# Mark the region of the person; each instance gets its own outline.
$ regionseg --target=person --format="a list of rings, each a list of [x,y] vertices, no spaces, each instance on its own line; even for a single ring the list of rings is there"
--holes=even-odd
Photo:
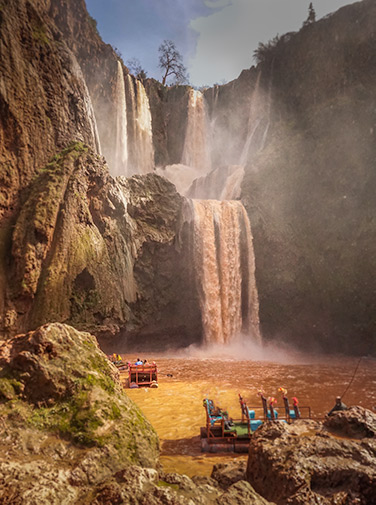
[[[328,414],[328,416],[332,415],[335,411],[342,411],[347,410],[347,406],[343,403],[340,396],[337,396],[336,398],[336,402],[334,406],[330,411]]]
[[[143,362],[139,359],[141,358],[137,358],[136,363],[135,361],[135,365],[143,365]]]

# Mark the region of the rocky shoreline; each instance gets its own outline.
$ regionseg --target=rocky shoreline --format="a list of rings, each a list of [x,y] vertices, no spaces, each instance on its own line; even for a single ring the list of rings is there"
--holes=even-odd
[[[373,505],[376,501],[376,415],[370,411],[359,407],[336,413],[323,423],[312,421],[298,421],[291,425],[281,422],[266,422],[253,436],[250,445],[248,463],[215,464],[211,477],[194,477],[164,472],[159,463],[159,442],[156,433],[135,404],[127,397],[120,384],[117,369],[109,362],[92,335],[63,324],[46,324],[32,332],[14,337],[0,345],[0,503],[16,505],[71,504],[200,505],[265,504],[322,505],[346,504]]]

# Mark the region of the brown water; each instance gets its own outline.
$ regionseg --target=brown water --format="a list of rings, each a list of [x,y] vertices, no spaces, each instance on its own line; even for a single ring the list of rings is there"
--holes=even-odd
[[[335,396],[343,394],[353,375],[359,359],[335,357],[310,361],[294,357],[294,363],[288,364],[288,356],[284,356],[284,363],[219,358],[179,357],[170,357],[154,355],[141,355],[150,361],[156,360],[159,372],[159,389],[126,389],[127,394],[135,401],[155,428],[160,438],[162,447],[161,462],[166,471],[184,473],[188,475],[210,475],[213,464],[235,458],[246,459],[246,455],[212,454],[201,453],[199,437],[200,427],[205,425],[205,412],[201,401],[207,396],[224,409],[235,419],[240,418],[240,411],[238,393],[242,394],[247,401],[248,406],[261,406],[256,392],[261,388],[265,390],[267,396],[275,396],[278,400],[277,407],[282,408],[282,400],[277,391],[280,386],[287,388],[289,398],[298,397],[300,406],[309,405],[312,409],[312,416],[318,418],[322,417],[334,406]],[[376,404],[376,360],[363,358],[350,388],[342,400],[348,405],[359,405],[372,409]],[[133,361],[136,356],[124,356],[125,360]]]

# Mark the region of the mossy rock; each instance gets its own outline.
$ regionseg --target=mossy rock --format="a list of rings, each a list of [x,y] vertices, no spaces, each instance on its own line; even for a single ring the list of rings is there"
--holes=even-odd
[[[125,394],[118,379],[118,372],[98,347],[95,337],[87,333],[80,332],[66,325],[56,323],[45,325],[33,332],[15,337],[3,344],[0,348],[0,416],[12,425],[16,423],[25,429],[53,434],[79,447],[88,448],[103,448],[103,464],[109,464],[110,457],[112,469],[128,463],[144,466],[155,467],[158,459],[159,443],[156,433],[137,407]]]

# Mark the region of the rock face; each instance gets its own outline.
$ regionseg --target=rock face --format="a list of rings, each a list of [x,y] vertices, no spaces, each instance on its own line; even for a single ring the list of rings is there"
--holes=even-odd
[[[376,503],[376,484],[375,459],[376,439],[355,440],[334,438],[324,431],[319,423],[312,421],[300,421],[290,425],[283,423],[266,423],[255,434],[251,441],[246,475],[247,479],[257,492],[267,499],[273,501],[278,505],[290,504],[295,505],[323,504],[331,505],[335,503],[348,504],[358,503],[364,505],[372,505]]]
[[[195,325],[198,337],[197,322],[190,322],[192,302],[187,302],[188,294],[183,287],[189,284],[187,262],[184,251],[177,244],[178,221],[183,200],[170,183],[154,174],[113,181],[102,160],[81,144],[74,144],[62,152],[34,178],[16,221],[10,246],[11,262],[7,274],[10,288],[7,294],[8,313],[15,314],[14,318],[3,319],[3,330],[9,334],[38,326],[49,321],[68,322],[82,329],[91,329],[98,336],[110,336],[122,330],[122,337],[146,338],[149,332],[154,337],[162,330],[168,339],[179,336],[183,345],[187,334]],[[181,299],[176,299],[176,292],[182,292]]]
[[[356,406],[348,409],[349,410],[335,412],[325,420],[324,425],[327,429],[342,436],[354,438],[376,438],[376,415],[369,410]]]
[[[343,8],[333,15],[305,27],[299,33],[286,35],[265,54],[258,68],[262,74],[261,83],[265,91],[271,88],[272,101],[269,126],[264,149],[249,157],[242,197],[249,211],[254,237],[257,279],[260,299],[260,319],[265,337],[280,336],[304,347],[337,350],[339,344],[342,352],[365,354],[376,352],[374,312],[376,307],[369,275],[376,267],[371,245],[375,239],[375,202],[371,194],[376,182],[372,161],[375,157],[375,124],[374,91],[376,83],[375,62],[375,33],[376,7],[374,2],[366,0]]]
[[[86,84],[74,53],[70,50],[57,28],[46,15],[46,5],[41,1],[17,0],[13,2],[1,2],[0,27],[0,70],[2,78],[0,90],[0,158],[1,167],[0,176],[0,217],[12,215],[14,209],[17,205],[18,194],[30,181],[35,172],[47,163],[52,156],[65,147],[73,139],[82,141],[94,148],[98,148],[93,121],[93,112]]]
[[[161,222],[162,208],[157,213],[152,234],[142,212],[155,212],[152,204],[137,214],[144,203],[141,196],[134,196],[138,204],[129,203],[128,225],[120,225],[124,182],[116,182],[111,189],[93,155],[82,162],[90,174],[73,183],[72,170],[63,167],[72,143],[82,142],[96,153],[100,152],[97,130],[109,160],[115,144],[116,79],[119,62],[127,82],[128,71],[112,48],[101,40],[94,21],[87,13],[84,0],[3,0],[0,4],[0,308],[0,332],[8,336],[34,327],[50,319],[70,322],[80,328],[98,328],[97,335],[124,334],[135,341],[154,332],[156,340],[165,333],[178,342],[188,344],[200,340],[201,324],[194,283],[188,268],[187,249],[177,235],[179,197],[170,188],[156,204],[162,207],[172,195],[162,219],[171,226],[169,233]],[[249,213],[253,230],[262,332],[266,339],[280,338],[304,347],[357,353],[375,354],[375,299],[371,273],[376,269],[373,251],[376,230],[374,190],[375,128],[375,32],[376,8],[373,0],[365,0],[345,7],[333,15],[278,38],[258,53],[259,63],[225,86],[215,86],[204,93],[210,114],[213,172],[206,182],[213,189],[212,179],[223,187],[225,176],[233,176],[238,164],[246,164],[241,197]],[[156,166],[181,163],[187,120],[188,87],[164,87],[152,80],[144,82],[150,101]],[[153,179],[146,179],[129,192],[144,191]],[[60,213],[65,187],[68,193],[64,208],[70,220]],[[73,196],[82,190],[89,200],[86,204]],[[43,212],[42,198],[51,199]],[[151,193],[154,199],[160,190],[155,186]],[[104,204],[112,195],[117,203]],[[80,219],[79,235],[73,227]],[[35,220],[27,231],[29,219]],[[113,243],[109,235],[115,230]]]
[[[1,336],[10,336],[50,321],[67,322],[80,329],[91,329],[99,338],[122,334],[120,340],[127,345],[132,341],[160,347],[172,340],[178,345],[190,344],[200,338],[200,312],[192,290],[193,282],[186,250],[179,236],[182,199],[167,181],[153,176],[114,181],[100,158],[95,116],[98,120],[99,135],[111,149],[111,129],[105,119],[115,117],[114,89],[118,57],[110,46],[103,43],[96,30],[95,22],[87,13],[84,1],[18,1],[1,6],[0,62],[3,79],[0,90],[0,160],[2,168],[0,190],[0,330]],[[158,342],[162,333],[166,342]]]

